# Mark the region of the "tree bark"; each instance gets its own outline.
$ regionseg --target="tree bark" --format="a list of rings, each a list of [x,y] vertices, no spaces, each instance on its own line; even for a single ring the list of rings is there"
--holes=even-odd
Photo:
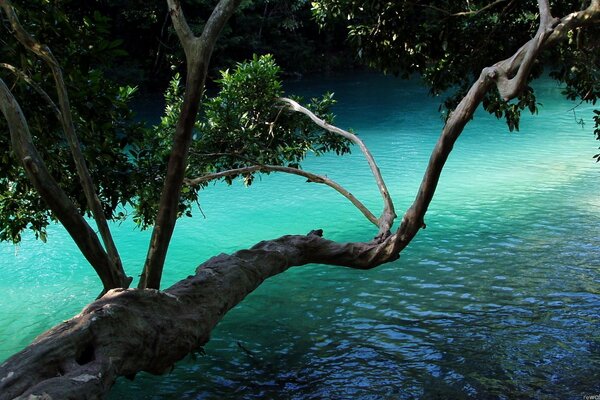
[[[0,400],[36,398],[49,399],[102,399],[118,376],[133,377],[139,371],[160,374],[170,370],[173,364],[191,352],[197,351],[209,340],[210,332],[225,314],[268,278],[283,272],[291,267],[317,263],[361,269],[370,269],[398,257],[389,252],[393,241],[360,243],[337,243],[321,238],[322,231],[313,231],[306,236],[286,236],[273,240],[261,242],[249,249],[213,257],[198,267],[195,274],[177,283],[163,292],[150,289],[115,289],[87,307],[78,315],[38,337],[30,346],[13,356],[0,366]]]
[[[424,225],[423,219],[434,193],[443,167],[456,140],[473,114],[486,91],[499,84],[496,78],[505,71],[510,77],[516,75],[528,53],[525,46],[517,51],[527,53],[501,62],[483,70],[480,77],[450,117],[434,150],[415,201],[405,215],[397,232],[382,241],[338,243],[323,239],[321,231],[314,231],[305,236],[287,236],[259,243],[250,249],[213,257],[198,267],[195,274],[179,282],[163,292],[150,289],[115,289],[87,307],[78,315],[41,335],[29,346],[0,365],[0,400],[17,398],[64,399],[101,399],[118,376],[134,377],[139,370],[159,374],[170,369],[173,364],[189,353],[197,350],[208,341],[211,330],[226,313],[266,279],[292,267],[314,263],[343,266],[359,269],[369,269],[398,258],[400,252]],[[598,21],[600,14],[600,0],[594,0],[587,10],[568,15],[559,21],[545,37],[540,47],[546,46],[563,37],[573,28]],[[194,122],[186,120],[182,124]]]

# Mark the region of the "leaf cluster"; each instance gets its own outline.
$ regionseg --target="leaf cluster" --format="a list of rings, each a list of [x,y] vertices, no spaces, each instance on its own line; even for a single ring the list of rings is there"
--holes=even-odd
[[[350,152],[350,144],[346,139],[323,130],[315,125],[305,116],[287,109],[279,100],[284,93],[280,76],[281,71],[271,55],[264,55],[243,63],[238,63],[235,69],[222,71],[218,82],[219,90],[216,95],[206,97],[203,102],[201,115],[196,123],[194,139],[190,152],[187,176],[192,178],[218,172],[258,165],[274,165],[298,168],[309,153],[319,156],[327,152],[333,152],[340,155]],[[165,113],[159,124],[150,129],[144,143],[146,147],[132,150],[137,167],[139,184],[134,220],[143,227],[148,227],[157,211],[158,197],[166,168],[170,139],[174,132],[183,100],[179,74],[175,75],[165,95],[166,104]],[[321,118],[331,123],[334,117],[329,108],[335,103],[332,94],[327,93],[321,98],[312,98],[307,107]],[[193,204],[198,200],[198,187],[185,187],[180,201],[179,214],[190,216]],[[246,173],[241,175],[246,185],[251,185],[255,178],[255,173]],[[222,179],[230,185],[240,175],[232,175]]]
[[[453,93],[444,102],[442,109],[447,112],[453,109],[483,68],[510,56],[534,35],[538,27],[539,12],[535,0],[516,1],[463,0],[459,1],[439,0],[409,1],[322,0],[313,2],[313,12],[322,25],[334,20],[347,20],[349,38],[358,58],[368,65],[386,72],[407,77],[417,73],[430,89],[432,94],[437,95],[449,90]],[[539,77],[543,71],[541,65],[548,65],[553,72],[551,76],[566,84],[565,93],[568,98],[595,101],[599,93],[599,57],[598,26],[574,31],[569,39],[555,50],[549,51],[541,55],[541,61],[532,72],[532,79]],[[535,94],[529,89],[514,103],[507,103],[494,96],[488,96],[484,105],[485,109],[499,118],[505,117],[510,130],[518,129],[521,110],[527,109],[534,113],[536,108]],[[553,15],[560,16],[582,9],[581,1],[569,0],[552,3]]]
[[[18,7],[18,14],[25,28],[42,43],[49,44],[57,59],[62,62],[63,73],[69,94],[75,127],[82,145],[82,149],[107,216],[112,219],[124,216],[118,207],[126,203],[134,194],[129,178],[133,165],[124,150],[141,138],[141,127],[133,122],[129,103],[135,90],[127,87],[121,87],[107,78],[107,74],[124,53],[119,42],[110,38],[109,32],[110,20],[96,11],[89,15],[82,10],[80,4],[71,1],[53,2],[39,0],[28,2],[26,6]],[[58,119],[47,103],[25,80],[6,69],[0,67],[0,76],[11,88],[25,113],[35,144],[53,177],[84,214],[88,211],[70,151]],[[46,227],[53,217],[25,175],[11,148],[8,126],[2,117],[0,121],[0,231],[0,240],[20,242],[22,230],[29,229],[42,239],[46,238]],[[9,26],[2,26],[3,38],[0,42],[1,62],[8,63],[36,82],[56,103],[56,91],[50,70],[41,60],[25,49],[11,36]]]

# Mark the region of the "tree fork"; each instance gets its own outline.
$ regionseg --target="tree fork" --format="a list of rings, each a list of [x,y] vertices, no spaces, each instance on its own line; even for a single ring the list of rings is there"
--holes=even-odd
[[[7,120],[13,149],[23,166],[29,179],[40,195],[68,232],[84,256],[97,273],[103,284],[104,292],[110,289],[121,286],[121,277],[114,268],[107,254],[104,250],[96,235],[70,199],[58,185],[47,169],[34,144],[24,115],[18,103],[2,79],[0,79],[0,110]]]
[[[222,0],[217,4],[205,26],[201,36],[196,38],[187,23],[180,4],[178,0],[168,0],[169,11],[177,34],[186,54],[187,64],[187,74],[183,106],[177,125],[168,164],[166,176],[159,204],[159,210],[154,226],[146,259],[138,287],[159,289],[164,263],[177,218],[178,208],[194,126],[198,113],[212,51],[219,35],[225,24],[233,13],[240,0]]]

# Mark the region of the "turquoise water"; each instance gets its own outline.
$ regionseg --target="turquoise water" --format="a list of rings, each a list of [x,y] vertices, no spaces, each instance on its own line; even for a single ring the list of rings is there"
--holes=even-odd
[[[426,220],[427,226],[397,261],[368,272],[316,265],[298,267],[268,281],[225,317],[206,347],[206,356],[185,359],[165,378],[140,374],[134,382],[119,381],[110,398],[163,399],[280,398],[284,399],[541,398],[581,399],[585,394],[600,394],[600,244],[600,167],[591,159],[596,150],[589,119],[584,130],[574,122],[573,104],[560,98],[560,89],[550,80],[537,84],[541,115],[523,117],[521,133],[509,134],[504,124],[482,112],[469,124],[451,156]],[[166,265],[165,286],[187,276],[200,262],[213,255],[249,246],[260,240],[322,228],[328,238],[340,240],[369,240],[376,232],[363,216],[332,190],[295,177],[270,174],[250,187],[215,185],[200,195],[204,215],[179,221]],[[399,212],[409,207],[442,124],[436,111],[440,100],[429,98],[417,83],[363,74],[289,83],[289,91],[315,95],[326,90],[336,91],[338,125],[356,130],[371,149],[381,167]],[[47,245],[27,237],[20,246],[0,244],[0,360],[5,359],[46,329],[76,313],[101,290],[97,280],[61,227],[52,227]],[[376,188],[359,152],[349,156],[310,158],[304,168],[338,180],[378,213],[381,207]],[[130,222],[113,228],[128,274],[137,275],[144,259],[149,233],[136,231]],[[590,118],[589,106],[576,108],[577,117]]]

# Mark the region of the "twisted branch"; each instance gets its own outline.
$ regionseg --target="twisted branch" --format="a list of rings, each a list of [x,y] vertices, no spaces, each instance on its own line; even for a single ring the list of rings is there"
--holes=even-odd
[[[547,0],[540,0],[540,27],[535,37],[523,46],[511,57],[483,69],[478,79],[471,87],[469,91],[449,117],[435,146],[414,202],[404,215],[400,226],[394,236],[396,244],[395,251],[400,251],[409,244],[412,239],[421,228],[425,228],[424,217],[435,192],[442,170],[455,143],[468,121],[472,119],[475,111],[488,91],[495,85],[503,97],[508,100],[517,96],[525,84],[536,57],[543,48],[565,37],[569,31],[578,27],[598,23],[600,19],[600,0],[592,0],[591,5],[585,10],[567,15],[559,20],[551,18]],[[509,79],[510,75],[515,78]]]
[[[307,116],[318,126],[332,133],[337,134],[351,141],[358,146],[366,158],[375,180],[383,200],[384,206],[383,212],[378,220],[378,225],[380,229],[377,238],[381,239],[389,236],[391,227],[396,217],[394,205],[386,185],[384,181],[379,168],[370,151],[361,139],[357,135],[329,124],[315,115],[315,114],[292,99],[286,98],[279,98],[281,102],[285,103],[288,109],[301,113]]]

